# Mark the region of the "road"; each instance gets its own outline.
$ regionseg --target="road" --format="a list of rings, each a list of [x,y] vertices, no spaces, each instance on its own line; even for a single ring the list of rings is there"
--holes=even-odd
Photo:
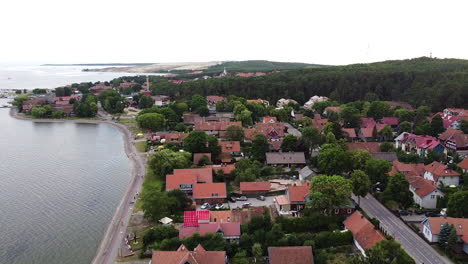
[[[127,191],[121,201],[103,238],[92,263],[95,264],[113,264],[118,255],[123,240],[126,235],[126,229],[133,210],[133,203],[135,200],[135,194],[141,192],[141,188],[146,170],[145,166],[146,162],[146,159],[142,153],[138,153],[133,142],[133,136],[126,126],[116,123],[112,123],[124,133],[125,151],[130,160],[132,168],[132,178],[129,184]],[[105,115],[101,115],[105,120],[109,120],[109,116]]]
[[[370,217],[374,217],[378,219],[383,229],[387,231],[388,234],[392,236],[401,244],[403,249],[415,260],[417,264],[423,263],[426,264],[446,264],[453,263],[448,259],[440,255],[428,244],[419,236],[379,202],[371,195],[367,195],[366,197],[360,199],[361,207]],[[353,198],[357,201],[357,197]]]
[[[301,137],[302,135],[302,133],[291,125],[292,124],[286,123],[285,122],[285,126],[287,129],[287,133],[290,134],[291,134],[297,137]]]

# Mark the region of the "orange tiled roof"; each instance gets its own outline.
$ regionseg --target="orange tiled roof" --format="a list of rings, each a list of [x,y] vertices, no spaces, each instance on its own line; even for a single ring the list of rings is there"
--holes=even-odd
[[[195,184],[193,187],[193,198],[195,199],[216,198],[225,198],[227,197],[226,184],[224,183],[204,183],[200,184]]]
[[[186,263],[211,264],[225,264],[226,255],[226,251],[207,251],[199,244],[193,251],[189,251],[184,245],[181,245],[177,251],[154,251],[152,257],[151,264],[175,264]]]
[[[380,232],[376,230],[373,224],[362,215],[359,211],[356,211],[343,222],[346,228],[352,232],[355,239],[359,244],[359,245],[365,249],[371,248],[377,243],[386,239]]]
[[[429,217],[428,219],[430,226],[432,234],[436,234],[436,235],[440,233],[440,230],[443,225],[443,224],[447,223],[451,226],[453,224],[456,229],[457,234],[460,235],[462,240],[466,243],[468,243],[468,219],[466,218],[462,218],[442,217]]]
[[[434,162],[430,164],[425,166],[424,169],[429,172],[433,174],[434,178],[434,180],[436,183],[439,177],[454,176],[459,176],[461,175],[457,172],[448,168],[447,166],[439,162],[435,161]]]
[[[241,192],[250,191],[267,192],[270,191],[270,182],[240,182],[240,190]]]
[[[292,202],[305,202],[305,197],[310,194],[310,186],[308,182],[307,184],[300,186],[290,186],[288,187],[288,191],[289,201]]]
[[[468,157],[463,160],[463,161],[458,164],[459,167],[463,169],[468,170]]]
[[[313,263],[313,258],[312,247],[308,246],[295,246],[291,247],[268,247],[268,251],[269,261],[270,264],[309,264]]]
[[[239,152],[241,151],[240,142],[238,141],[222,141],[218,143],[221,146],[222,152]]]

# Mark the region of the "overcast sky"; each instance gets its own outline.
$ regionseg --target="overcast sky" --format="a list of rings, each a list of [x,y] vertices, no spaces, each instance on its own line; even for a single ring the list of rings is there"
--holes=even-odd
[[[436,57],[468,58],[468,1],[351,1],[247,0],[226,1],[222,0],[147,0],[0,0],[0,33],[0,62],[80,63],[93,62],[191,62],[199,61],[264,59],[278,61],[292,61],[325,64],[345,64],[429,56],[430,52]]]

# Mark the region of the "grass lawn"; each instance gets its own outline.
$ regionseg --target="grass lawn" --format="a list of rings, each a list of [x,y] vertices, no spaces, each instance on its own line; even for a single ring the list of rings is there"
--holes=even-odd
[[[124,125],[128,127],[133,134],[142,133],[142,130],[139,128],[137,123],[135,119],[131,118],[120,118],[118,122],[119,123]]]
[[[146,150],[147,142],[145,141],[138,141],[140,142],[136,142],[135,145],[136,148],[138,152],[146,152]]]
[[[147,172],[144,181],[141,192],[140,197],[144,194],[146,188],[150,188],[148,187],[155,188],[160,188],[162,191],[163,183],[163,182],[161,178],[156,175],[152,169],[148,166],[147,165],[146,170]],[[134,206],[133,212],[135,213],[142,210],[141,207],[142,207],[142,203],[141,199],[137,199],[137,200]]]

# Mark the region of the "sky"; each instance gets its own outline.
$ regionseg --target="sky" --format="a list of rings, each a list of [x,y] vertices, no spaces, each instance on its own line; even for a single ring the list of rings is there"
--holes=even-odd
[[[292,0],[286,1],[264,0],[165,0],[1,0],[0,5],[0,26],[2,37],[0,41],[0,63],[40,62],[45,63],[164,62],[190,62],[263,59],[275,61],[302,62],[337,65],[419,57],[432,55],[439,58],[457,58],[468,59],[468,15],[468,1],[380,1]]]

